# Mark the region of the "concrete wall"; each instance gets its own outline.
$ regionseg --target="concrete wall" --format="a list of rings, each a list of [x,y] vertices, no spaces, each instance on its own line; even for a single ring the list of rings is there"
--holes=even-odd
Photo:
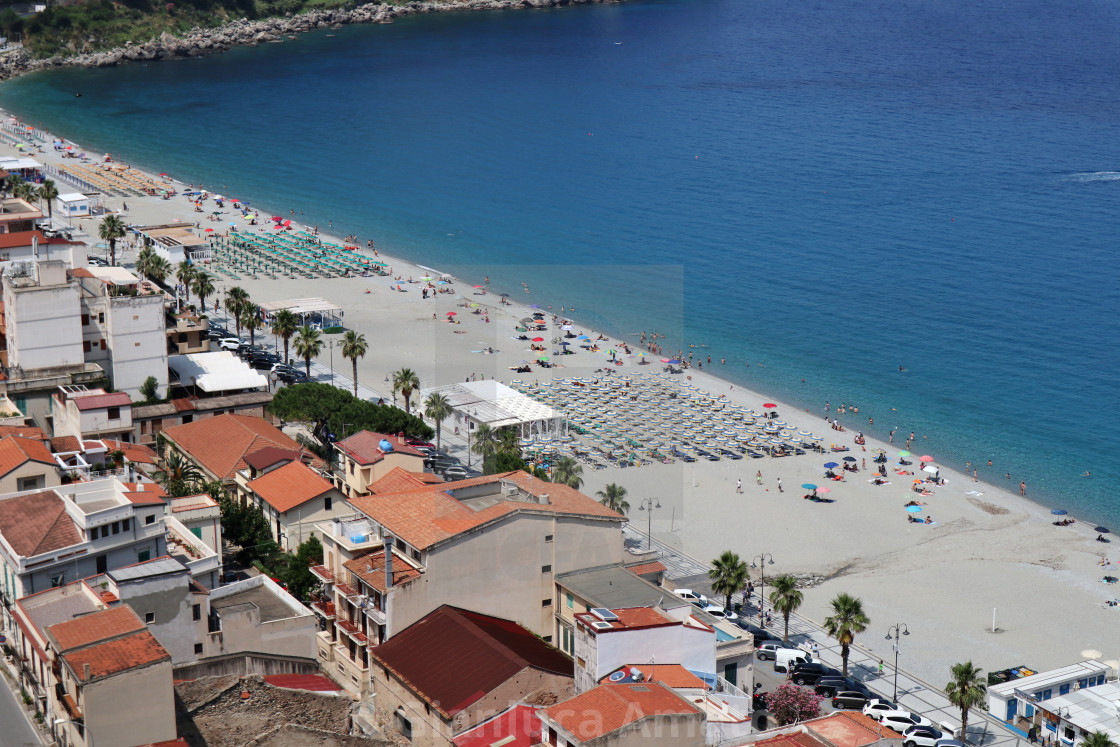
[[[437,711],[425,707],[426,704],[375,663],[371,670],[371,677],[375,693],[373,697],[375,713],[379,724],[383,728],[398,729],[399,725],[395,717],[399,709],[412,725],[412,733],[411,742],[414,747],[446,747],[452,744],[453,732],[451,723],[443,718]]]
[[[593,635],[577,624],[575,643],[575,675],[577,693],[596,686],[600,678],[624,664],[648,661],[652,652],[658,661],[682,664],[686,669],[712,673],[716,672],[715,632],[678,625],[598,633]]]
[[[61,484],[61,480],[58,470],[55,466],[42,463],[29,461],[4,475],[0,480],[0,494],[23,491],[33,489],[32,487],[20,487],[20,479],[42,478],[39,487],[46,488],[55,487]]]
[[[318,622],[315,615],[266,577],[260,576],[215,590],[211,595],[212,604],[231,593],[248,585],[265,585],[274,594],[285,599],[300,611],[293,610],[291,617],[261,622],[259,610],[251,605],[232,607],[221,610],[221,632],[210,633],[211,645],[207,650],[210,655],[258,652],[315,660],[316,654],[315,636],[318,631]]]
[[[88,733],[92,733],[95,747],[126,747],[175,739],[176,733],[172,664],[168,661],[129,671],[83,687],[81,707],[86,719]]]
[[[58,284],[16,290],[6,276],[4,286],[9,364],[26,370],[64,366],[75,366],[84,363],[78,289],[77,284],[64,281]]]
[[[108,372],[113,385],[116,389],[127,393],[135,400],[141,400],[140,387],[149,376],[154,376],[158,383],[158,391],[165,394],[168,383],[168,361],[163,300],[161,296],[142,296],[138,297],[118,297],[110,299],[111,307],[108,344],[111,355],[111,366]]]
[[[513,705],[522,701],[529,695],[536,692],[548,692],[556,695],[556,701],[563,701],[575,695],[574,684],[571,677],[554,674],[531,668],[525,668],[508,680],[453,717],[452,722],[455,736],[503,712]]]
[[[256,494],[252,497],[255,504],[264,512],[269,524],[273,537],[282,547],[290,552],[294,552],[300,544],[314,534],[322,538],[322,533],[317,531],[314,525],[320,522],[329,521],[337,517],[353,516],[353,507],[346,503],[346,498],[341,491],[332,488],[325,494],[331,498],[331,510],[325,510],[325,498],[321,496],[308,501],[302,505],[280,514]],[[281,529],[287,538],[282,542],[277,534],[277,517]]]
[[[122,601],[130,606],[142,620],[146,620],[146,614],[150,612],[155,614],[154,622],[148,624],[148,628],[171,655],[173,664],[192,662],[201,657],[195,651],[195,644],[207,642],[209,605],[207,595],[192,592],[189,582],[190,576],[185,572],[180,574],[147,578],[136,582],[122,582],[118,584],[118,592]],[[194,605],[199,605],[199,620],[194,620]]]
[[[174,666],[174,679],[190,680],[212,676],[236,675],[240,676],[258,674],[264,676],[282,674],[315,674],[320,672],[319,663],[313,660],[258,653],[226,655],[204,659],[191,663]]]

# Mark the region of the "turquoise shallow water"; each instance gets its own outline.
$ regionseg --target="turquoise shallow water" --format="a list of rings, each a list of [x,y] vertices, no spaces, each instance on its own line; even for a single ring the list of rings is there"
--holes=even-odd
[[[0,86],[0,104],[100,152],[253,200],[272,212],[303,211],[308,222],[373,237],[387,251],[514,290],[527,281],[537,303],[575,305],[585,322],[622,334],[655,329],[667,333],[673,349],[697,341],[729,361],[720,374],[807,407],[856,402],[881,436],[891,426],[929,436],[924,449],[952,466],[993,461],[995,478],[1027,479],[1031,495],[1088,519],[1120,524],[1116,485],[1118,281],[1116,238],[1120,233],[1120,85],[1116,5],[1086,1],[932,5],[911,0],[769,3],[738,0],[667,0],[537,11],[466,13],[411,18],[389,26],[355,27],[197,60],[33,75]]]

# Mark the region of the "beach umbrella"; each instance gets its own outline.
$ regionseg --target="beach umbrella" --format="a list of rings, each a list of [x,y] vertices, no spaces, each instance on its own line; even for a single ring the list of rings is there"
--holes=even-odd
[[[672,359],[668,360],[664,360],[661,362],[665,362],[671,365],[678,365],[682,362],[681,361],[677,359]]]
[[[818,494],[819,493],[827,493],[831,492],[831,489],[827,487],[822,487],[817,489]]]
[[[1099,651],[1091,649],[1086,649],[1081,652],[1081,657],[1084,659],[1088,659],[1093,660],[1101,658],[1104,655]]]
[[[535,309],[539,309],[541,308],[538,304],[534,304],[530,306],[530,308]]]
[[[910,456],[911,452],[903,450],[903,451],[898,452],[898,456],[901,457]]]
[[[763,407],[769,409],[776,408],[777,406],[776,404],[772,403],[765,403],[764,402]]]
[[[520,332],[526,332],[527,330],[525,327],[521,326],[517,327],[515,327],[515,331]]]
[[[924,509],[920,506],[913,505],[905,507],[907,512],[914,513],[920,512]]]
[[[919,456],[919,461],[927,463],[935,461],[933,457],[929,455],[924,455],[920,457]]]
[[[810,483],[806,483],[801,485],[801,487],[805,489],[816,491],[818,488],[818,486],[814,484]]]
[[[537,360],[542,361],[548,361],[550,360],[549,356],[545,355],[542,354],[537,357]]]
[[[565,324],[561,326],[561,329],[565,331],[569,331],[573,329],[573,326],[569,324]]]
[[[922,470],[928,473],[935,474],[939,472],[939,469],[936,465],[928,464],[924,466],[923,465]]]
[[[837,467],[840,465],[836,462],[832,461],[829,462],[824,464],[823,466],[828,469],[832,469]]]
[[[1102,534],[1106,534],[1110,532],[1109,528],[1102,526],[1098,526],[1094,528],[1094,532],[1095,531]]]
[[[858,461],[855,457],[849,456],[845,456],[842,461],[849,462],[854,462]]]
[[[457,315],[457,312],[451,311],[446,312],[447,317],[448,316],[453,316]]]
[[[534,342],[543,342],[545,338],[541,337],[536,337],[531,339]]]

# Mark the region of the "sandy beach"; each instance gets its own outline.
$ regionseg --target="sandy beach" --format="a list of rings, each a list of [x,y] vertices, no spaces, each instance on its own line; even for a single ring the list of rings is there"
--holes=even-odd
[[[894,656],[885,635],[889,626],[901,621],[910,628],[899,664],[933,684],[945,683],[950,665],[968,659],[987,670],[1022,664],[1039,670],[1075,662],[1084,648],[1102,651],[1106,660],[1120,656],[1110,645],[1120,610],[1103,604],[1120,596],[1120,588],[1101,582],[1116,566],[1100,566],[1102,554],[1115,564],[1120,558],[1113,544],[1096,543],[1092,525],[1054,526],[1049,509],[1018,496],[1018,482],[1004,490],[973,481],[961,465],[939,464],[945,483],[923,498],[910,491],[913,477],[888,471],[889,485],[871,484],[874,449],[885,449],[893,466],[907,436],[899,432],[893,445],[866,438],[866,451],[852,441],[867,416],[839,416],[847,431],[833,431],[825,421],[826,411],[797,411],[773,399],[783,420],[853,449],[844,454],[867,460],[868,468],[829,485],[831,504],[804,500],[803,483],[825,484],[823,464],[835,455],[814,453],[778,458],[661,463],[632,468],[585,469],[583,491],[591,495],[612,481],[626,488],[636,529],[646,531],[647,515],[636,508],[645,497],[661,502],[650,521],[654,537],[703,562],[729,548],[747,559],[767,552],[774,556],[766,576],[787,572],[822,578],[806,591],[802,613],[818,622],[828,615],[828,601],[842,591],[861,597],[872,623],[856,641],[883,657]],[[544,381],[596,374],[607,363],[605,354],[582,351],[561,358],[564,366],[515,375],[510,367],[536,356],[513,329],[534,298],[519,288],[504,288],[477,295],[486,275],[455,278],[455,292],[422,300],[420,285],[407,283],[428,273],[420,266],[381,256],[403,281],[399,292],[389,278],[262,279],[215,277],[218,298],[233,284],[243,286],[255,303],[321,295],[344,308],[346,326],[366,335],[370,353],[358,363],[359,381],[384,392],[387,373],[405,366],[415,370],[425,388],[477,377]],[[104,198],[107,208],[118,209],[128,202],[127,223],[195,222],[200,216],[183,196],[168,200],[152,197]],[[717,378],[718,357],[712,366],[685,372],[695,385],[756,411],[770,399]],[[904,504],[914,498],[926,503],[919,515],[933,517],[934,525],[909,523]],[[615,374],[636,374],[661,370],[662,365],[637,366],[637,357],[624,357]],[[81,222],[93,255],[97,220]],[[919,435],[908,470],[916,470],[924,450]],[[49,164],[60,160],[48,147],[32,156]],[[348,375],[351,365],[338,354],[334,368]],[[573,332],[596,336],[598,332],[580,325],[576,314]],[[499,291],[509,291],[513,305],[499,305]],[[120,256],[125,267],[135,263],[135,250]],[[545,340],[561,334],[551,324]],[[1071,629],[1060,635],[1056,629],[1059,621]],[[60,192],[72,191],[72,185],[58,184]],[[452,310],[458,324],[445,321]],[[637,336],[623,341],[635,347]],[[997,633],[991,632],[994,609]],[[16,154],[7,144],[0,151]]]

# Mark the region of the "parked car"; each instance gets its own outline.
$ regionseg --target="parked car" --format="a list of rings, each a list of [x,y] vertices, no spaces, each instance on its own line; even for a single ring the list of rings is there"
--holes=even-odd
[[[896,731],[902,733],[914,726],[933,726],[932,722],[924,717],[905,710],[894,710],[892,711],[882,711],[875,716],[879,723]]]
[[[736,621],[737,625],[754,636],[756,646],[764,641],[778,639],[778,637],[763,628],[750,623],[749,619],[745,614],[741,614]]]
[[[935,747],[943,739],[944,735],[940,730],[932,726],[914,726],[904,731],[904,736],[903,747]]]
[[[466,469],[461,466],[450,466],[444,470],[443,475],[445,479],[454,480],[458,480],[465,479],[468,474]]]
[[[831,698],[831,704],[836,709],[860,709],[866,705],[868,701],[867,697],[864,693],[857,691],[836,691]]]
[[[716,617],[722,619],[733,620],[737,619],[737,615],[732,611],[727,609],[722,605],[714,603],[709,603],[703,607],[703,611]]]
[[[871,697],[867,692],[863,685],[848,678],[833,675],[823,677],[818,680],[814,689],[817,694],[827,697],[831,697],[838,692],[843,691],[857,691],[863,693],[866,701]],[[860,708],[864,707],[861,703]]]
[[[404,441],[410,446],[419,448],[420,447],[426,448],[434,450],[437,446],[434,444],[421,439],[412,438],[408,438]]]
[[[877,720],[879,715],[884,712],[892,712],[898,710],[898,706],[892,702],[881,698],[871,698],[863,708],[862,712],[867,715]]]
[[[789,678],[797,685],[814,685],[822,678],[834,674],[835,670],[819,662],[814,661],[801,664],[797,664],[793,666],[789,674]]]
[[[780,639],[774,639],[765,641],[757,645],[756,652],[756,659],[763,661],[769,660],[772,661],[776,660],[776,652],[780,649],[784,648],[785,644]]]
[[[241,340],[235,337],[230,337],[221,339],[219,345],[221,349],[236,352],[243,344]]]
[[[678,588],[673,590],[674,594],[688,601],[692,604],[702,608],[707,605],[707,598],[703,595],[694,593],[691,589]]]

